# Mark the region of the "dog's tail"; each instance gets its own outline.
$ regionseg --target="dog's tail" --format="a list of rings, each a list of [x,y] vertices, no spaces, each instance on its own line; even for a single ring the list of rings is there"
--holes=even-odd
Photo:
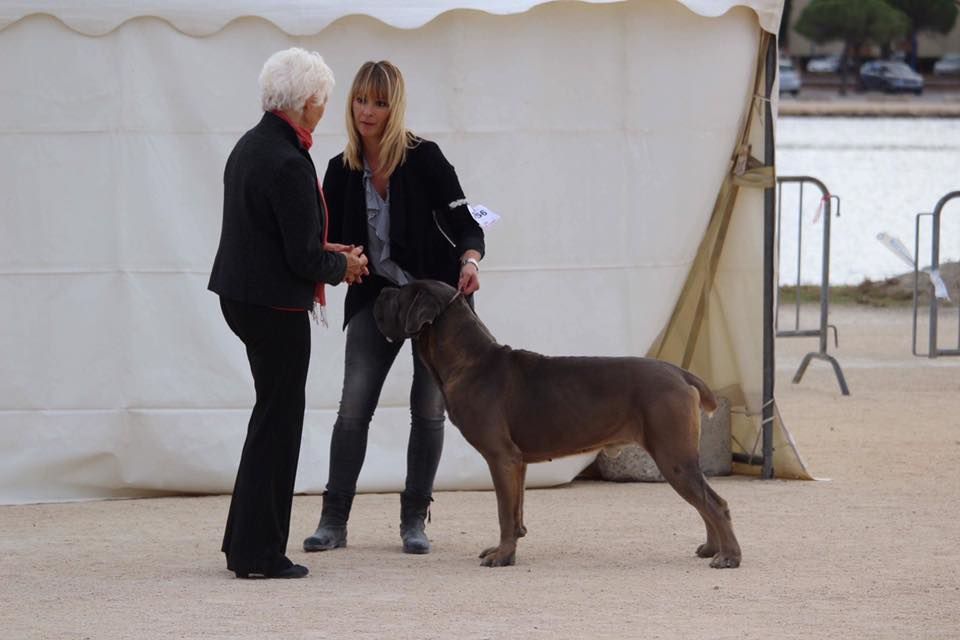
[[[718,408],[718,403],[715,395],[705,382],[697,376],[684,369],[680,369],[682,376],[687,383],[696,388],[699,393],[700,399],[700,407],[710,415]]]

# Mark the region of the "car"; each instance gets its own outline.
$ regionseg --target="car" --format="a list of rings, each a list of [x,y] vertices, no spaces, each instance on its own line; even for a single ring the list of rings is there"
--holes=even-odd
[[[934,75],[955,75],[960,74],[960,53],[946,53],[933,64],[933,71]]]
[[[812,58],[807,62],[806,69],[807,73],[837,73],[840,69],[840,55],[828,55]]]
[[[860,89],[869,90],[875,89],[887,92],[910,92],[919,95],[923,92],[924,84],[922,76],[913,70],[906,63],[884,60],[875,60],[862,64],[859,74]]]
[[[789,93],[795,96],[799,93],[802,85],[800,74],[793,65],[789,58],[781,58],[779,64],[779,77],[780,83],[779,87],[780,93]]]

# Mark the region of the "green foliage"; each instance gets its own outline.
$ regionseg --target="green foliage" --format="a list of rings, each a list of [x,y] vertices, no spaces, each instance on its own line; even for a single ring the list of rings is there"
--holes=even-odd
[[[830,304],[839,305],[861,305],[875,307],[910,307],[913,303],[913,297],[912,290],[902,287],[895,289],[883,286],[885,283],[873,283],[867,281],[859,285],[836,285],[830,287],[829,300]],[[780,286],[779,299],[781,305],[795,305],[798,295],[801,304],[819,304],[821,291],[819,286],[803,285],[798,288],[794,286]],[[921,288],[918,298],[918,303],[922,306],[929,304],[929,295],[925,289]]]
[[[957,20],[958,10],[955,0],[885,0],[888,4],[905,14],[910,20],[910,27],[913,32],[922,31],[929,31],[947,34],[952,30]]]
[[[857,285],[834,285],[829,288],[829,299],[831,304],[856,304],[880,307],[895,307],[912,306],[914,293],[914,273],[910,271],[884,280],[873,281],[866,279]],[[800,285],[787,284],[779,286],[779,301],[781,305],[795,304],[798,296],[801,304],[814,304],[820,301],[820,287],[812,285]],[[950,262],[940,263],[939,269],[950,296],[950,301],[942,300],[939,305],[944,308],[956,308],[960,297],[960,262]],[[916,282],[918,303],[923,307],[928,306],[933,289],[928,274],[920,273]]]
[[[907,34],[909,27],[909,20],[906,15],[883,0],[812,0],[802,12],[794,28],[800,34],[817,43],[839,40],[855,48],[869,42],[881,45]]]

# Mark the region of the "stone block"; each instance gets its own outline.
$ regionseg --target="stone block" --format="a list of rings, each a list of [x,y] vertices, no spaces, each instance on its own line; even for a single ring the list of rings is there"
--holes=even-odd
[[[701,413],[700,464],[704,474],[708,476],[730,475],[732,467],[730,408],[729,401],[719,396],[717,409],[712,418]],[[610,456],[604,451],[600,452],[596,460],[596,466],[602,479],[619,482],[643,481],[652,482],[662,482],[663,478],[653,460],[646,451],[636,444],[623,446],[618,456]]]

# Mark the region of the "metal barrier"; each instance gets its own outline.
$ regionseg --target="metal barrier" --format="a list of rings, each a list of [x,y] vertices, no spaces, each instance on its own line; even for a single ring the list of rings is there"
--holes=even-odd
[[[782,239],[779,233],[781,227],[783,183],[799,183],[797,247],[797,293],[795,300],[794,329],[780,330],[778,325],[781,305],[781,296],[777,296],[774,317],[777,337],[819,337],[819,350],[805,355],[793,379],[793,383],[799,383],[813,358],[829,362],[833,368],[843,395],[851,395],[840,366],[836,359],[827,353],[827,341],[828,329],[833,329],[834,333],[835,346],[839,345],[836,326],[828,324],[831,208],[834,199],[837,203],[837,217],[840,213],[840,202],[838,196],[832,196],[826,186],[818,179],[808,176],[778,176],[777,226],[778,248]],[[801,278],[803,222],[803,202],[804,186],[808,184],[815,186],[821,193],[820,203],[823,208],[823,241],[820,295],[820,316],[819,327],[815,329],[800,329],[800,299],[799,290]]]
[[[929,330],[928,349],[926,354],[917,353],[917,324],[919,289],[919,242],[920,218],[927,216],[932,216],[932,232],[930,269],[932,273],[938,273],[940,265],[940,246],[942,209],[949,201],[960,197],[960,191],[953,191],[940,198],[932,213],[920,213],[916,215],[915,224],[913,303],[913,332],[912,349],[913,355],[935,358],[939,356],[955,356],[960,355],[960,321],[958,321],[958,348],[944,349],[938,348],[938,335],[939,301],[934,289],[934,284],[930,284]],[[960,313],[960,305],[957,312]]]

